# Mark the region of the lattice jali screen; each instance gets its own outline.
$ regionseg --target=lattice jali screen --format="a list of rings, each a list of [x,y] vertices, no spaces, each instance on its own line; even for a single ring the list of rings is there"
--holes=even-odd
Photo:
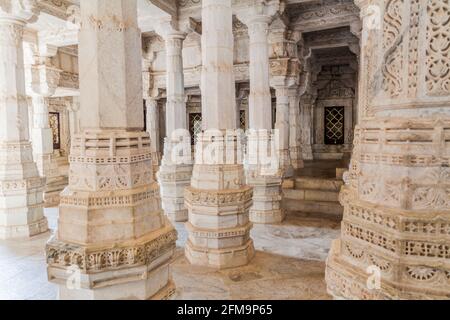
[[[49,112],[49,124],[52,131],[53,147],[54,150],[58,150],[61,148],[60,133],[60,114],[57,112]]]
[[[244,110],[240,110],[240,130],[241,128],[244,132],[246,129],[246,111]]]
[[[200,113],[190,113],[189,116],[189,128],[191,137],[191,141],[192,145],[196,144],[197,140],[197,136],[202,130],[202,114]]]
[[[344,107],[326,107],[325,110],[325,136],[324,134],[325,140],[325,144],[330,145],[337,145],[344,144],[344,132],[345,128],[344,115],[345,110]]]

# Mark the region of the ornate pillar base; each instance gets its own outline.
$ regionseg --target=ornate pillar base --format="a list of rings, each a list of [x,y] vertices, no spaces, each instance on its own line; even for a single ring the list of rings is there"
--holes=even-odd
[[[152,166],[154,175],[154,179],[157,180],[157,176],[159,169],[160,171],[161,157],[161,153],[159,152],[152,152],[151,154],[152,162]]]
[[[367,300],[380,300],[391,299],[394,297],[377,290],[371,290],[367,285],[367,281],[370,274],[364,273],[341,260],[340,257],[341,240],[333,240],[329,255],[327,259],[326,275],[327,289],[328,293],[336,300],[340,300],[351,299],[358,300],[362,299]]]
[[[284,178],[289,178],[293,177],[294,173],[294,168],[291,163],[290,154],[289,148],[284,150],[278,150],[279,157],[280,161],[280,167],[281,173]]]
[[[303,158],[302,155],[302,151],[301,147],[291,147],[290,150],[290,154],[291,164],[294,170],[302,169],[304,166]]]
[[[159,186],[153,179],[149,135],[143,132],[129,132],[121,130],[86,131],[73,137],[70,159],[70,184],[61,194],[61,201],[57,235],[49,241],[46,248],[49,280],[60,285],[60,299],[148,299],[160,294],[171,282],[169,264],[176,245],[177,234],[170,222],[163,214],[161,208]]]
[[[302,154],[303,160],[314,160],[313,152],[312,147],[312,145],[303,145],[302,148]]]
[[[51,154],[44,154],[42,155],[34,155],[41,177],[42,176],[46,179],[46,183],[44,191],[44,206],[48,208],[58,206],[60,201],[60,194],[67,185],[68,183],[68,178],[59,174],[59,169],[58,164]]]
[[[190,185],[193,166],[191,165],[162,165],[158,174],[158,178],[161,188],[162,207],[165,213],[170,220],[176,222],[184,222],[188,221],[188,211],[185,206],[184,199],[185,188]]]
[[[184,196],[186,187],[190,186],[193,168],[192,161],[190,139],[188,136],[181,136],[173,140],[165,139],[164,154],[158,175],[158,179],[161,189],[162,208],[171,221],[178,222],[184,222],[188,221],[188,211],[185,205]]]
[[[258,177],[248,177],[247,182],[254,188],[253,195],[253,205],[250,211],[250,221],[254,223],[265,224],[274,224],[282,222],[285,218],[285,211],[281,208],[282,193],[281,189],[282,184],[282,180],[281,176],[262,176]]]
[[[212,267],[221,269],[238,267],[248,264],[254,255],[254,248],[250,233],[252,225],[248,218],[248,211],[251,204],[252,188],[244,186],[236,190],[200,190],[190,187],[186,189],[186,202],[189,212],[189,221],[187,225],[189,236],[185,251],[186,257],[191,264]],[[200,179],[203,172],[208,175],[207,171],[214,175],[214,170],[218,176],[223,169],[228,174],[233,175],[234,167],[226,168],[221,167],[212,168],[200,168],[194,169],[194,175]]]
[[[444,132],[450,121],[438,119],[387,119],[366,121],[357,127],[355,137],[355,148],[349,172],[344,175],[345,185],[341,190],[340,201],[344,208],[340,240],[334,242],[327,261],[326,277],[328,289],[333,296],[352,299],[448,299],[450,290],[450,268],[448,264],[448,236],[450,232],[449,189],[448,148],[444,147],[445,136]],[[421,134],[421,142],[410,141],[404,138],[411,132]],[[389,139],[393,141],[405,141],[402,145],[390,146]],[[372,140],[378,139],[378,144],[374,144]]]
[[[189,234],[189,238],[185,248],[185,255],[189,262],[194,265],[206,266],[219,269],[234,268],[244,266],[250,262],[254,256],[254,248],[253,241],[249,237],[250,230],[252,226],[250,223],[243,227],[239,228],[223,228],[216,231],[204,230],[194,227],[188,222],[187,227]]]
[[[36,165],[33,161],[31,144],[27,142],[23,142],[15,143],[9,142],[0,144],[0,239],[11,239],[31,237],[48,231],[48,227],[47,220],[43,213],[43,205],[42,192],[45,184],[45,180],[39,176]]]
[[[203,146],[207,148],[213,144],[218,148],[214,150],[228,150],[222,155],[236,163],[240,135],[226,133],[225,137],[220,135],[203,133],[199,135],[199,140],[197,144],[196,163],[194,167],[191,187],[186,188],[185,199],[189,214],[189,221],[187,225],[189,236],[185,251],[186,256],[191,264],[212,267],[221,269],[238,267],[248,264],[254,255],[254,248],[250,233],[252,225],[249,219],[249,209],[252,204],[252,188],[244,184],[244,172],[242,164],[207,164],[201,160],[204,153]],[[221,158],[219,163],[228,163]]]
[[[108,245],[97,247],[72,244],[59,241],[55,238],[51,239],[47,245],[48,275],[50,281],[59,284],[58,297],[62,300],[106,300],[135,299],[143,300],[154,299],[163,299],[169,297],[174,291],[169,263],[175,249],[175,243],[177,236],[176,232],[168,222],[165,227],[148,235],[134,242],[125,243],[118,245]]]
[[[273,144],[274,138],[270,130],[251,130],[248,135],[248,142],[249,146],[247,150],[246,169],[247,183],[254,188],[253,205],[250,210],[250,220],[255,223],[263,223],[268,224],[281,222],[286,218],[281,205],[282,195],[282,184],[284,175],[287,177],[293,176],[293,170],[289,158],[289,150],[275,150]],[[275,157],[272,156],[276,153]]]
[[[408,262],[403,263],[382,261],[379,257],[368,252],[360,251],[352,251],[352,255],[361,255],[357,259],[363,262],[355,264],[344,257],[342,253],[343,247],[347,252],[353,248],[339,240],[334,240],[326,264],[326,275],[327,291],[334,299],[371,300],[428,300],[432,299],[441,300],[447,300],[449,290],[448,286],[449,280],[449,274],[448,270],[437,268],[432,268],[419,265],[413,266],[407,266]],[[393,277],[388,280],[383,277],[381,281],[381,286],[379,290],[369,288],[368,283],[371,277],[374,277],[373,269],[369,272],[365,272],[369,266],[374,266],[379,268],[383,274],[386,272],[392,273]],[[399,273],[394,277],[395,271]]]
[[[147,279],[115,286],[116,287],[100,288],[95,290],[83,289],[75,291],[68,289],[63,285],[59,286],[57,296],[58,300],[85,300],[83,301],[96,300],[169,300],[175,293],[175,286],[172,281],[153,295],[150,294],[156,289],[154,286],[154,278],[155,274],[150,275],[146,275],[150,278]],[[160,271],[165,272],[162,267]]]

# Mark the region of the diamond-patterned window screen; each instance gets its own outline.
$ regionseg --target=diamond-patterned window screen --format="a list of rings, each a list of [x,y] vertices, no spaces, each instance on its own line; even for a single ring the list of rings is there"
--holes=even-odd
[[[244,110],[240,110],[240,129],[244,131],[245,131],[247,127],[246,126],[246,111]]]
[[[57,112],[49,112],[49,121],[50,127],[52,131],[53,147],[54,150],[58,150],[61,148],[60,137],[60,114]]]
[[[144,130],[142,131],[147,131],[147,109],[146,100],[143,100],[143,112],[144,126]]]
[[[197,141],[197,136],[202,130],[202,114],[200,113],[190,113],[189,116],[189,129],[191,137],[191,145],[195,145]]]
[[[325,110],[325,145],[340,145],[344,144],[344,107],[326,107]]]

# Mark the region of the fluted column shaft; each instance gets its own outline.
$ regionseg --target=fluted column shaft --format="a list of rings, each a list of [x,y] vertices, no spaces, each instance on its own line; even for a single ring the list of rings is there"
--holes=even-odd
[[[270,79],[269,54],[268,35],[269,25],[271,18],[267,16],[256,16],[249,19],[247,23],[250,41],[249,45],[250,55],[250,64],[249,68],[250,82],[249,107],[249,129],[261,130],[272,130],[272,105],[270,89]]]
[[[48,98],[41,96],[35,96],[32,98],[33,104],[33,127],[32,131],[33,139],[32,137],[33,150],[40,174],[45,177],[47,173],[45,169],[45,163],[51,159],[49,159],[53,153],[53,140],[52,133],[49,122]]]
[[[276,120],[275,127],[277,135],[277,150],[281,168],[284,177],[292,177],[293,173],[290,157],[290,99],[289,94],[290,90],[286,87],[276,87]]]
[[[184,85],[183,62],[182,52],[183,48],[183,42],[185,38],[185,34],[180,32],[168,34],[165,38],[166,48],[166,66],[167,82],[166,86],[167,92],[166,115],[166,125],[167,137],[171,138],[171,134],[176,130],[181,129],[187,130],[186,110],[185,91]]]
[[[152,153],[160,153],[160,139],[159,116],[159,112],[157,99],[149,98],[144,101],[146,101],[146,117],[147,123],[146,127],[148,132],[150,136]]]
[[[288,94],[289,96],[289,126],[290,130],[289,135],[289,152],[292,166],[294,170],[297,170],[304,167],[301,148],[301,128],[300,105],[300,99],[297,89],[290,89]]]

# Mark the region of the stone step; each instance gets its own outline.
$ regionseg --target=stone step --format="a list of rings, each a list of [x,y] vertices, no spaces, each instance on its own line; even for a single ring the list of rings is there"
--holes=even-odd
[[[339,192],[343,184],[343,180],[332,179],[328,179],[308,177],[301,177],[295,179],[294,188],[298,190],[311,190],[330,191]]]
[[[319,160],[315,159],[317,160],[313,160],[305,161],[304,164],[304,168],[308,168],[325,169],[334,169],[342,165],[343,161],[339,160],[340,161],[332,160]]]
[[[327,178],[331,179],[336,177],[336,169],[334,168],[330,169],[310,168],[303,168],[296,171],[297,176],[301,177],[316,178]]]
[[[335,191],[326,191],[314,189],[283,189],[284,198],[289,199],[298,200],[313,201],[334,202],[338,202],[339,198],[339,192]]]
[[[342,216],[343,214],[343,207],[337,202],[310,201],[300,200],[285,198],[282,203],[284,209],[291,211],[297,211],[309,213],[318,213],[322,214]]]

